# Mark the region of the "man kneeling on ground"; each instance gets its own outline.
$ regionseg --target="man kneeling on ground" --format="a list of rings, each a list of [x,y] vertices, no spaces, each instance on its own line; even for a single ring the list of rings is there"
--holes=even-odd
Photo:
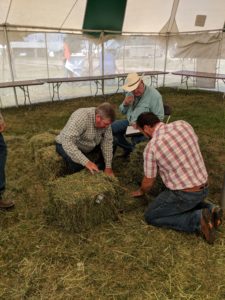
[[[81,108],[75,111],[71,116],[64,128],[56,138],[56,150],[64,159],[69,169],[73,172],[77,172],[86,167],[92,174],[100,170],[104,170],[105,173],[114,176],[112,169],[113,143],[111,124],[115,119],[115,111],[110,103],[105,102],[97,107]],[[99,155],[97,161],[93,162],[87,157],[94,154]]]
[[[176,121],[169,124],[162,123],[154,113],[142,113],[137,120],[137,128],[146,136],[151,138],[144,151],[144,177],[140,189],[132,193],[133,197],[141,196],[153,187],[158,170],[166,189],[158,195],[154,201],[150,204],[145,213],[145,219],[147,223],[155,226],[164,227],[191,233],[196,232],[202,233],[208,243],[212,244],[215,239],[215,229],[222,223],[222,209],[204,200],[208,194],[208,176],[198,142],[198,138],[190,124],[184,121]]]

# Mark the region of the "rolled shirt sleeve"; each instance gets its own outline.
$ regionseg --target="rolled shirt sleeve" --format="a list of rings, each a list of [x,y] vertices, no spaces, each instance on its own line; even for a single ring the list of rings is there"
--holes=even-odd
[[[70,157],[73,161],[82,165],[85,166],[89,160],[79,149],[77,145],[80,138],[83,133],[86,129],[87,123],[87,117],[82,114],[79,115],[79,114],[75,112],[71,117],[68,122],[64,128],[60,137],[61,137],[61,143],[65,151]]]
[[[109,126],[106,131],[104,135],[103,139],[101,143],[101,148],[105,163],[105,167],[108,168],[112,168],[113,149],[113,138],[111,126]]]

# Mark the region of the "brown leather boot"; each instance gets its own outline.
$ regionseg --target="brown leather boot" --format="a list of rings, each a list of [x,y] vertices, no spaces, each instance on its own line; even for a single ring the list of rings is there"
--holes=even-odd
[[[223,216],[223,209],[218,206],[214,206],[212,209],[212,216],[213,224],[216,229],[222,224]]]
[[[211,211],[207,208],[203,208],[205,209],[202,209],[202,214],[200,222],[200,229],[202,234],[206,240],[209,244],[213,244],[215,240],[216,236],[216,232],[213,224],[212,215]]]
[[[0,209],[8,209],[14,207],[14,205],[15,205],[13,201],[9,201],[8,199],[8,201],[4,200],[1,198],[0,199]]]

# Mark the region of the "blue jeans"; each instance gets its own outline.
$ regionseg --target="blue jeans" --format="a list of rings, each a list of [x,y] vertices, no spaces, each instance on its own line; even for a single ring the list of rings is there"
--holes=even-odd
[[[212,203],[203,201],[208,194],[208,188],[205,188],[198,192],[191,192],[173,191],[168,189],[159,194],[156,198],[154,202],[149,205],[145,213],[145,219],[147,223],[156,226],[161,227],[165,227],[181,231],[192,233],[200,230],[200,222],[202,210],[203,208],[207,208],[212,209],[213,205]]]
[[[1,194],[4,192],[5,188],[5,169],[7,154],[7,147],[4,140],[2,133],[0,133],[0,197],[1,199]]]
[[[66,163],[68,170],[74,173],[78,172],[85,168],[83,165],[76,163],[69,157],[63,148],[61,144],[57,143],[56,144],[56,152],[61,156],[62,156]],[[100,170],[104,170],[105,169],[105,165],[103,156],[101,151],[100,146],[96,146],[90,153],[95,153],[99,154],[99,156],[95,163],[96,163],[98,167]],[[85,156],[87,155],[88,157],[88,154],[85,154]]]
[[[146,140],[148,139],[143,135],[142,134],[135,136],[131,137],[131,142],[133,143],[128,142],[128,141],[125,137],[126,130],[129,124],[128,120],[117,120],[113,122],[111,126],[113,135],[113,147],[114,153],[115,153],[117,146],[118,146],[124,149],[125,152],[132,152],[136,144]]]

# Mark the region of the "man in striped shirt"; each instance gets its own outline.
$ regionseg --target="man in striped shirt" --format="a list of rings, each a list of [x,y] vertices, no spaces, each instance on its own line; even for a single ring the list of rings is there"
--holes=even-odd
[[[165,124],[160,121],[157,116],[152,113],[142,113],[137,120],[137,125],[138,129],[151,139],[144,150],[144,177],[140,189],[131,194],[135,197],[141,196],[150,190],[154,183],[158,171],[162,180],[165,185],[166,189],[157,196],[154,202],[150,204],[145,214],[145,219],[147,223],[156,226],[165,227],[187,232],[201,232],[207,241],[212,244],[215,239],[215,229],[222,223],[222,209],[204,200],[208,194],[208,176],[198,142],[198,139],[191,125],[184,121],[176,121],[169,124]]]
[[[109,175],[114,175],[112,169],[112,155],[113,139],[112,135],[111,124],[115,119],[115,111],[111,104],[105,102],[97,107],[81,108],[75,111],[71,116],[64,128],[56,138],[56,151],[63,157],[71,171],[77,172],[86,167],[91,173],[97,172],[101,169],[104,169],[104,172]],[[98,162],[92,162],[93,155],[99,154]]]
[[[12,201],[6,201],[3,196],[5,189],[5,167],[7,155],[7,147],[4,140],[2,132],[5,130],[6,125],[3,118],[2,114],[0,112],[0,209],[6,209],[10,208],[14,206],[14,202]]]

